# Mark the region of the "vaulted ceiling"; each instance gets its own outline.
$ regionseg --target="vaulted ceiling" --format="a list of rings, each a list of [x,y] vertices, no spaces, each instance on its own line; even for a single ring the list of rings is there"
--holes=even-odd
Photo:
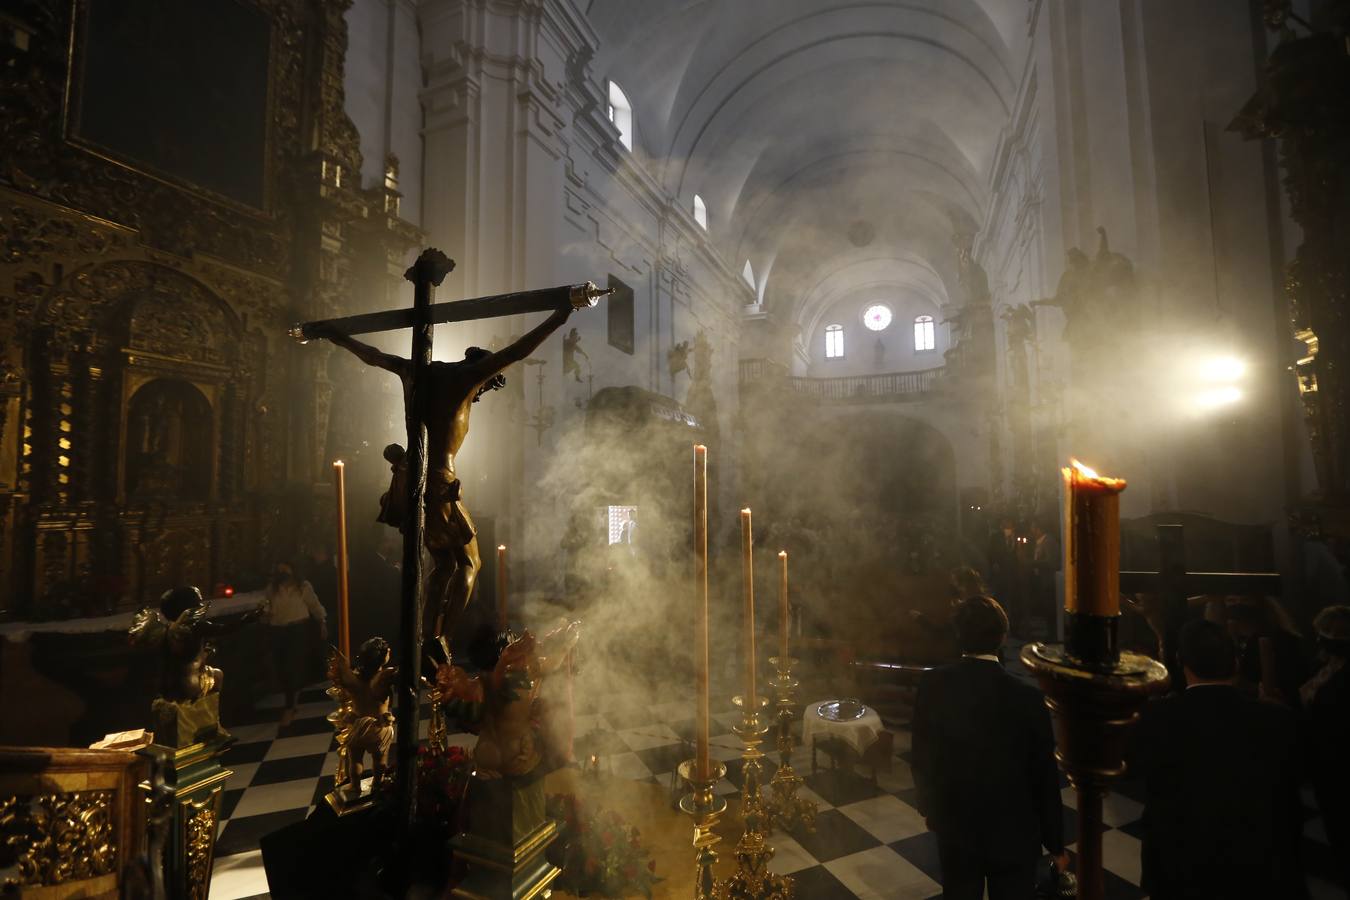
[[[603,40],[594,71],[619,83],[632,103],[636,121],[636,151],[668,190],[690,205],[696,192],[707,202],[711,237],[737,269],[748,257],[763,286],[763,301],[769,309],[786,310],[806,330],[827,305],[856,290],[908,290],[938,303],[958,300],[952,236],[981,222],[988,201],[986,186],[998,135],[1008,120],[1020,55],[1025,49],[1026,0],[918,0],[911,2],[847,0],[589,0],[588,16]]]

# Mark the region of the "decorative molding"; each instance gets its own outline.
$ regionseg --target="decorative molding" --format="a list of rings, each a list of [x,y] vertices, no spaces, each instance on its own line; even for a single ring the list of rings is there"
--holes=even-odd
[[[0,840],[14,857],[13,870],[0,881],[0,888],[55,885],[106,875],[116,871],[118,855],[113,826],[114,791],[106,790],[30,795],[0,796]]]

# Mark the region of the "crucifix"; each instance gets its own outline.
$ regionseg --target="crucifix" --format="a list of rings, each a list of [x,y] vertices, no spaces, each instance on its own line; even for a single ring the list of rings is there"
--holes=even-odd
[[[399,375],[404,390],[407,437],[401,592],[397,731],[397,782],[402,828],[410,827],[416,812],[416,760],[422,656],[428,653],[437,664],[447,664],[456,619],[468,603],[480,566],[475,529],[462,499],[453,461],[467,434],[472,404],[488,391],[504,386],[503,369],[526,358],[576,310],[593,306],[609,292],[589,283],[435,304],[433,294],[455,263],[439,250],[427,248],[403,276],[415,286],[413,307],[294,325],[289,334],[302,343],[320,337],[344,348],[367,364]],[[432,362],[432,325],[551,310],[549,318],[512,344],[494,353],[471,346],[459,362]],[[354,335],[412,328],[410,358],[395,357],[354,339]],[[432,570],[423,589],[421,551],[424,544],[432,560]]]

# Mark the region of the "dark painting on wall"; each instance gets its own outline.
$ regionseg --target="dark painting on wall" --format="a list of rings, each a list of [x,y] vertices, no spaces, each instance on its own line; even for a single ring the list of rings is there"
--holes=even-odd
[[[82,0],[68,129],[74,139],[127,163],[208,190],[255,208],[266,206],[268,95],[271,24],[265,13],[244,0]]]
[[[629,354],[635,353],[634,289],[611,274],[608,279],[608,287],[614,291],[607,298],[607,336],[609,345]]]

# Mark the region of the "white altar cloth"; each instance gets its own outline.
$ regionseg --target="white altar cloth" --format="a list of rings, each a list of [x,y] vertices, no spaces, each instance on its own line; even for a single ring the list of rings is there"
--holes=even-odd
[[[20,622],[0,623],[0,635],[10,642],[23,643],[34,633],[88,634],[112,631],[126,631],[130,628],[135,610],[97,618],[77,618],[44,622]],[[265,592],[260,590],[236,594],[232,597],[211,599],[210,616],[217,617],[245,612],[262,602]]]

